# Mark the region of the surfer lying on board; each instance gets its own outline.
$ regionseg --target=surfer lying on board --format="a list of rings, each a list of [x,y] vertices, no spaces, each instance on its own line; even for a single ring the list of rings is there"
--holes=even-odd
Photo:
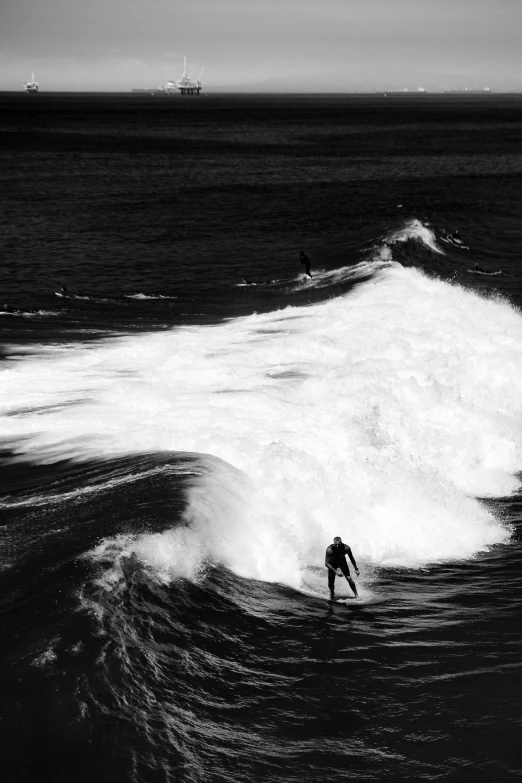
[[[305,267],[306,274],[311,278],[312,278],[311,271],[311,263],[309,259],[306,254],[302,251],[300,251],[300,255],[301,265],[304,265]]]
[[[350,547],[342,542],[341,537],[335,537],[332,545],[328,546],[325,557],[325,565],[328,570],[328,584],[331,600],[334,601],[334,592],[335,576],[344,576],[357,599],[358,597],[356,586],[350,575],[349,568],[345,557],[347,553],[355,570],[356,575],[359,576],[359,571]]]

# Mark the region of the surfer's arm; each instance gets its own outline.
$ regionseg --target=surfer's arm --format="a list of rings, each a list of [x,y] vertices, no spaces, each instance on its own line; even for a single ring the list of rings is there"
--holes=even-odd
[[[330,570],[337,575],[337,569],[330,563],[331,553],[328,548],[326,551],[325,560],[325,567]]]
[[[348,554],[350,560],[354,568],[357,575],[359,575],[359,570],[353,555],[351,549],[348,545],[345,545],[345,550],[346,554]]]

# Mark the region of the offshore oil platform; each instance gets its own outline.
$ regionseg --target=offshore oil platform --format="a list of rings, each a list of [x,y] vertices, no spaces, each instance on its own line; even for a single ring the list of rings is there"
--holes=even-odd
[[[24,86],[26,93],[37,93],[39,90],[39,86],[38,82],[36,82],[34,77],[34,73],[32,73],[31,78],[31,80],[25,83]]]
[[[180,79],[176,81],[167,81],[164,88],[167,93],[172,94],[178,92],[182,95],[199,95],[202,88],[201,78],[203,73],[204,67],[197,78],[193,78],[187,74],[187,70],[186,57],[184,57],[184,68],[183,73]]]
[[[142,93],[147,93],[151,95],[165,94],[172,95],[179,93],[182,95],[199,95],[202,88],[202,84],[201,80],[204,68],[202,68],[199,76],[195,78],[187,73],[186,57],[184,57],[184,69],[181,78],[178,80],[167,81],[164,85],[156,88],[134,88],[131,92]]]

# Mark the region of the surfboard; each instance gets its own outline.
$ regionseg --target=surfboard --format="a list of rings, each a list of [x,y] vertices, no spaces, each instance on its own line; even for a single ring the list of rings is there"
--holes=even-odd
[[[368,590],[359,588],[359,594],[357,598],[352,595],[343,594],[336,597],[332,603],[329,594],[325,591],[318,592],[304,588],[298,588],[297,591],[305,596],[321,600],[333,605],[343,606],[350,609],[382,602],[384,598],[376,595]]]
[[[312,590],[305,588],[297,588],[297,591],[302,594],[309,597],[329,602],[331,602],[331,600],[328,592],[324,591],[319,592],[319,591]],[[334,603],[344,600],[355,600],[354,596],[350,596],[346,594],[344,594],[334,599]]]
[[[368,592],[359,593],[358,598],[352,597],[336,599],[335,603],[343,605],[348,608],[355,608],[379,603],[385,600],[384,598]]]
[[[457,240],[450,237],[441,237],[442,241],[455,247],[461,248],[462,249],[469,250],[469,247],[464,244],[461,240]]]

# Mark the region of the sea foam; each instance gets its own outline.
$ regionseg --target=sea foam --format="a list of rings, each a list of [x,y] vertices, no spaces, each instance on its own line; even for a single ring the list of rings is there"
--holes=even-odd
[[[478,294],[381,260],[373,278],[344,295],[321,304],[240,318],[217,326],[179,328],[166,333],[120,338],[110,343],[12,362],[2,371],[2,430],[5,439],[34,460],[81,459],[161,450],[199,453],[204,470],[190,485],[184,525],[161,534],[133,536],[100,544],[93,557],[114,562],[132,553],[163,580],[179,576],[195,578],[206,562],[219,563],[241,576],[299,585],[307,568],[322,565],[324,549],[334,535],[344,536],[362,563],[417,566],[448,559],[465,558],[509,538],[509,532],[476,497],[501,497],[516,491],[522,463],[522,328],[522,316],[506,302],[482,298]]]

